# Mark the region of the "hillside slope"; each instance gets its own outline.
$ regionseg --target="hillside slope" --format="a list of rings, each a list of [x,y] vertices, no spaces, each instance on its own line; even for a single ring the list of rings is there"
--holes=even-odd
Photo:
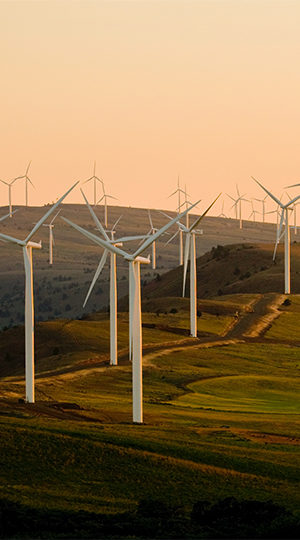
[[[198,298],[204,298],[213,297],[218,295],[240,293],[258,293],[275,292],[282,293],[284,285],[283,246],[279,246],[276,261],[272,260],[273,244],[236,244],[225,246],[219,246],[197,259],[197,276]],[[182,287],[183,267],[178,267],[161,276],[143,287],[143,299],[178,296],[182,296]],[[293,243],[291,250],[291,291],[296,294],[300,293],[300,244]],[[187,280],[186,295],[189,296],[189,280]]]

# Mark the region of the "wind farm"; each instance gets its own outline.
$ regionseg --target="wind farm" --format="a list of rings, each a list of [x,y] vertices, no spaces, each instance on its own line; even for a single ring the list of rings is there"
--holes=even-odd
[[[193,539],[297,540],[300,536],[299,472],[300,422],[299,378],[300,356],[300,264],[299,103],[300,81],[298,65],[300,4],[293,2],[188,1],[40,2],[0,2],[1,85],[0,242],[0,539],[188,540]]]
[[[234,216],[226,219],[220,193],[208,206],[196,200],[182,211],[149,211],[112,206],[109,215],[112,225],[105,226],[105,213],[100,205],[92,206],[82,189],[83,204],[66,204],[64,200],[76,187],[76,183],[39,219],[23,242],[12,235],[20,214],[29,213],[28,225],[35,209],[19,207],[12,220],[3,219],[2,250],[12,242],[23,246],[26,278],[25,297],[25,343],[23,326],[11,323],[0,335],[0,405],[9,419],[15,410],[20,418],[30,418],[41,427],[55,422],[63,436],[84,428],[88,441],[92,429],[102,427],[96,443],[106,446],[105,436],[122,438],[121,446],[140,441],[142,456],[147,452],[164,452],[175,460],[172,469],[179,490],[180,455],[192,461],[200,459],[217,471],[220,464],[209,450],[210,441],[224,450],[222,439],[230,434],[235,442],[225,449],[224,459],[235,454],[234,474],[240,474],[246,463],[236,454],[240,444],[246,444],[248,452],[263,441],[290,451],[298,446],[296,386],[285,372],[285,395],[280,394],[281,374],[277,377],[276,350],[292,362],[297,356],[300,342],[297,330],[300,262],[300,250],[295,239],[292,245],[293,294],[287,294],[283,287],[284,271],[279,262],[284,253],[280,245],[284,218],[278,224],[256,219],[243,220],[242,238]],[[49,227],[49,251],[45,253],[37,275],[47,274],[47,264],[57,282],[63,268],[73,267],[79,250],[82,254],[71,284],[84,269],[96,267],[92,280],[82,282],[89,290],[76,288],[82,308],[74,318],[51,315],[41,322],[36,321],[34,333],[32,249],[43,247],[31,239]],[[294,516],[296,500],[292,485],[286,478],[283,498],[266,476],[259,495],[250,480],[251,468],[245,469],[244,476],[246,499],[272,500]],[[236,481],[232,478],[224,489],[222,474],[211,492],[212,504],[220,490],[233,501],[240,497]],[[181,499],[190,509],[202,497],[193,490],[187,469],[182,477],[189,487],[188,494]],[[88,309],[97,288],[99,281],[106,288],[105,301],[96,309]],[[114,483],[110,483],[109,494],[113,499],[112,527],[119,527]],[[160,486],[159,505],[167,505],[172,515],[176,498],[165,497]],[[178,264],[179,230],[185,242],[183,265]],[[186,442],[191,445],[195,428],[200,438],[191,455],[184,449]],[[234,376],[239,377],[239,391],[228,391],[227,380]],[[71,502],[62,512],[77,508],[94,509],[85,493],[86,507]],[[206,386],[207,377],[223,377],[226,384]],[[130,425],[144,427],[142,432],[125,435],[124,427]],[[271,417],[275,410],[281,422],[287,422],[284,434]],[[51,231],[56,222],[56,256],[54,261]],[[197,259],[195,246],[204,242],[207,235],[210,239]],[[284,338],[283,326],[285,316],[290,326],[288,343]],[[259,353],[264,369],[249,365]],[[226,227],[230,244],[217,243]],[[282,212],[297,202],[297,195],[281,206]],[[268,205],[280,201],[256,181],[268,193]],[[106,283],[102,276],[108,256],[110,260]],[[209,485],[211,472],[201,473],[205,486]],[[124,508],[127,512],[135,497],[142,501],[141,493],[137,492]],[[152,245],[158,241],[160,258],[152,264],[157,255]],[[22,388],[24,350],[25,354],[25,394]],[[167,485],[168,473],[155,464]],[[277,251],[276,281],[274,277],[274,244]],[[273,360],[275,371],[269,381],[268,367]],[[127,471],[132,459],[130,451],[124,463]],[[237,361],[243,365],[242,374],[233,360],[238,352]],[[223,349],[230,363],[225,369],[223,362]],[[264,420],[259,426],[253,419],[264,414]],[[158,443],[162,436],[171,438],[168,444]],[[144,493],[151,501],[151,490],[143,486]],[[189,276],[190,292],[186,299],[186,281]],[[133,527],[138,515],[133,512],[130,519]],[[264,392],[264,401],[257,400],[257,392]],[[163,253],[170,265],[161,264]],[[166,532],[170,526],[168,518],[163,526]],[[274,389],[269,395],[266,389],[270,383]],[[4,447],[10,456],[9,439]],[[148,469],[141,461],[144,476]],[[130,217],[131,227],[123,225]],[[129,275],[123,272],[129,262]],[[46,494],[39,494],[40,505]],[[233,417],[243,414],[237,423]],[[269,452],[265,451],[265,460],[270,459]],[[261,243],[263,230],[266,244]],[[141,277],[140,266],[146,266]],[[38,501],[31,495],[34,507]],[[66,292],[65,301],[72,300]],[[236,444],[237,437],[244,442]]]

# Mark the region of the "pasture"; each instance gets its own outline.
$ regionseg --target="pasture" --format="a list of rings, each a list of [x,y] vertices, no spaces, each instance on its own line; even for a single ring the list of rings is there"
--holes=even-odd
[[[36,405],[19,402],[24,394],[21,329],[14,328],[1,333],[0,346],[1,356],[10,351],[9,359],[4,364],[0,385],[1,480],[0,499],[34,512],[91,513],[96,515],[117,516],[123,512],[134,516],[143,500],[156,501],[173,508],[181,507],[184,515],[190,515],[196,502],[206,500],[210,505],[234,496],[238,501],[255,500],[264,503],[270,500],[296,515],[299,509],[299,448],[300,444],[299,401],[299,346],[280,341],[281,317],[290,317],[292,326],[299,306],[299,296],[291,297],[291,304],[280,308],[282,312],[266,335],[255,340],[225,337],[233,316],[220,314],[234,305],[244,317],[251,316],[258,298],[252,295],[225,298],[209,301],[198,320],[199,338],[195,339],[176,333],[174,329],[188,328],[189,314],[186,303],[173,314],[143,312],[144,366],[144,425],[133,425],[131,419],[131,365],[128,359],[128,313],[120,313],[118,317],[120,361],[117,367],[109,366],[109,322],[106,314],[95,315],[95,320],[69,321],[53,321],[38,324],[36,335],[37,346]],[[172,331],[162,329],[164,325],[172,327]],[[13,352],[11,343],[18,343]]]

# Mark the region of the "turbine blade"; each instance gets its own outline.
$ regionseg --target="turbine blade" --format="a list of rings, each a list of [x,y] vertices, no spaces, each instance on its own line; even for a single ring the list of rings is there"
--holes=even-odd
[[[168,198],[172,197],[174,195],[178,192],[179,188],[177,188],[172,194],[168,196]]]
[[[5,220],[7,218],[11,216],[9,215],[12,215],[17,212],[17,209],[15,209],[12,213],[12,214],[9,213],[1,217],[0,218],[0,222]]]
[[[52,224],[61,211],[61,209],[58,210],[60,211],[58,211],[50,222],[50,226]]]
[[[166,231],[174,224],[180,220],[182,218],[195,206],[200,202],[198,201],[195,203],[180,214],[179,214],[160,229],[143,243],[133,255],[134,258],[138,256],[163,234]]]
[[[31,164],[31,159],[28,165],[26,170],[25,175],[27,177],[29,169]]]
[[[276,197],[270,192],[257,180],[252,176],[250,177],[267,193],[282,209],[283,207],[283,206],[280,200]]]
[[[84,308],[92,291],[97,280],[105,264],[107,259],[108,253],[107,249],[105,249],[101,258],[98,266],[96,270],[92,281],[87,294],[85,300],[83,304],[83,308]]]
[[[74,223],[68,219],[64,217],[62,217],[63,220],[74,228],[93,242],[99,245],[103,248],[105,248],[112,252],[122,256],[123,257],[127,260],[131,260],[132,257],[127,253],[109,242],[93,234]]]
[[[273,261],[275,260],[277,249],[278,244],[279,244],[281,233],[282,228],[284,219],[284,211],[282,210],[280,222],[279,226],[276,233],[276,238],[274,250],[273,255]]]
[[[79,182],[77,181],[59,200],[55,203],[37,223],[27,237],[26,236],[25,242],[27,243],[34,235],[41,226],[47,219],[55,210],[61,203],[66,197],[76,186]]]
[[[295,202],[300,198],[300,195],[297,196],[289,201],[289,203],[283,206],[286,208],[293,204]]]
[[[221,192],[215,199],[201,216],[197,219],[196,220],[193,224],[189,229],[189,232],[191,232],[199,223],[205,216],[218,199],[221,195]]]
[[[87,206],[94,221],[98,230],[103,234],[104,238],[108,241],[110,241],[109,237],[106,232],[104,228],[96,215],[94,211],[90,205],[82,189],[80,189]]]
[[[190,245],[190,236],[192,236],[188,233],[187,232],[186,239],[185,247],[184,262],[183,282],[183,290],[182,295],[184,298],[185,294],[186,281],[187,269],[188,261],[189,257]]]
[[[155,228],[153,226],[152,218],[151,217],[151,213],[149,209],[148,210],[149,221],[150,223],[151,229]]]
[[[284,211],[282,211],[280,222],[277,233],[277,241],[279,240],[281,233],[283,225],[285,215],[284,217]]]
[[[112,230],[115,230],[118,224],[122,217],[122,216],[121,214],[114,224],[112,228]]]
[[[36,189],[34,185],[30,179],[30,178],[26,176],[26,178],[32,186],[35,190]]]
[[[2,233],[0,233],[0,237],[8,242],[14,243],[21,246],[25,246],[26,245],[26,241],[20,240],[16,238],[10,236]]]
[[[144,240],[145,238],[149,238],[150,235],[148,234],[149,235],[144,235],[130,236],[118,238],[117,240],[114,240],[114,242],[124,242],[138,240]]]
[[[165,244],[165,246],[172,242],[172,241],[179,233],[179,228],[172,237],[171,235],[171,237]]]

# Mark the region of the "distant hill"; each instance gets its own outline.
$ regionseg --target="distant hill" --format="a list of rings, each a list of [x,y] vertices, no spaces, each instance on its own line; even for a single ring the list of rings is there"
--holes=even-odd
[[[242,293],[250,293],[283,292],[284,288],[283,245],[279,246],[275,263],[272,261],[273,244],[246,244],[219,245],[197,259],[197,285],[199,298],[207,298],[225,294]],[[183,267],[177,267],[144,286],[143,291],[144,302],[152,298],[177,297],[182,295]],[[291,292],[300,294],[300,244],[294,243],[291,247]],[[189,296],[189,279],[187,279],[186,296]]]
[[[60,317],[77,318],[86,313],[98,311],[108,305],[108,263],[104,269],[85,309],[82,306],[85,296],[101,255],[101,248],[88,242],[78,233],[61,220],[59,215],[55,223],[54,234],[55,243],[53,268],[48,265],[48,228],[41,227],[34,239],[43,241],[43,249],[34,251],[35,320],[42,321]],[[0,272],[0,328],[21,324],[24,319],[24,270],[22,250],[12,245],[1,243]],[[273,242],[275,237],[275,225],[268,223],[263,224],[246,221],[241,231],[236,220],[213,217],[205,217],[201,225],[204,234],[197,241],[197,254],[202,255],[218,244],[232,244],[244,242]],[[117,231],[118,235],[147,233],[150,228],[147,209],[112,206],[108,213],[110,227],[122,215]],[[171,236],[165,236],[157,243],[157,270],[152,270],[151,265],[142,265],[141,272],[142,280],[150,282],[157,274],[162,275],[178,265],[178,237],[166,246],[165,244]],[[0,224],[0,232],[23,239],[49,207],[21,207],[12,219],[8,219]],[[89,212],[85,205],[62,204],[61,214],[92,232],[96,232]],[[118,293],[119,299],[128,293],[128,265],[118,257]],[[152,210],[152,219],[155,227],[162,227],[166,222],[166,217],[157,211]],[[95,213],[103,220],[103,206],[98,206]],[[139,246],[137,242],[131,244],[130,249],[134,250]],[[7,207],[1,207],[0,216],[7,212]],[[171,233],[176,232],[176,227],[172,227]],[[297,239],[292,231],[292,240]],[[206,287],[203,292],[207,289],[210,295],[210,287]],[[218,284],[217,290],[224,287]],[[172,212],[167,213],[174,216]]]

